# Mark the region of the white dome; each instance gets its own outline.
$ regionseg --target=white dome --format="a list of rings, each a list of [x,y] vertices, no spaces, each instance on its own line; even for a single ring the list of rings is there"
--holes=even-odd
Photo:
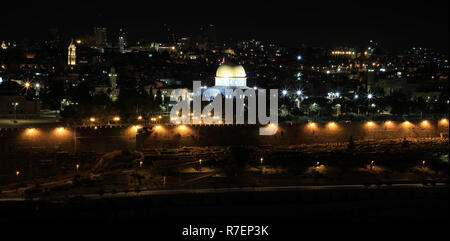
[[[231,65],[223,64],[217,69],[216,73],[216,77],[219,78],[245,78],[246,76],[246,74],[244,68],[240,65]]]

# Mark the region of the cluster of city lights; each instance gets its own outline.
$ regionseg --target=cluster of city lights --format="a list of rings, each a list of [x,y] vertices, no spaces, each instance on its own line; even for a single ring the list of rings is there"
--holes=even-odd
[[[155,122],[156,121],[161,120],[162,118],[162,117],[160,114],[159,116],[151,117],[150,120]],[[115,116],[111,119],[115,122],[119,122],[121,120],[120,116]],[[142,121],[144,119],[143,116],[139,115],[136,119],[139,121]],[[90,117],[89,120],[91,122],[95,122],[98,120],[94,117]]]
[[[354,55],[356,54],[355,51],[332,51],[332,53],[331,51],[332,55]]]
[[[300,89],[299,89],[295,91],[295,94],[298,96],[303,96],[303,91]],[[281,93],[284,97],[285,96],[289,94],[289,91],[285,89],[281,91]],[[303,97],[307,98],[307,96],[305,96]]]
[[[31,82],[27,81],[24,83],[23,84],[24,88],[28,90],[29,89],[33,87],[33,84]],[[34,86],[37,90],[38,89],[40,88],[40,84],[39,83],[35,83]]]
[[[160,114],[159,116],[151,117],[150,120],[154,122],[155,122],[162,119],[162,117]],[[112,119],[112,121],[117,122],[121,121],[121,120],[120,116],[114,116]],[[93,123],[98,121],[99,120],[95,117],[90,117],[89,120],[89,122]],[[143,116],[140,115],[136,117],[137,121],[141,121],[144,120]]]

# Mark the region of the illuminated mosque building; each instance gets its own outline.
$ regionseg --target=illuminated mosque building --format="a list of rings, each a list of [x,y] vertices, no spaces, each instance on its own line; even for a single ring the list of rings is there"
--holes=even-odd
[[[247,78],[246,77],[246,73],[242,65],[238,65],[229,63],[222,63],[218,68],[216,72],[215,82],[215,86],[212,86],[209,90],[212,96],[216,96],[218,94],[222,94],[226,98],[230,98],[225,94],[225,89],[230,89],[232,90],[241,89],[244,91],[249,88],[246,82]],[[211,96],[211,100],[215,99]],[[202,90],[202,94],[203,92],[206,90]]]
[[[220,89],[248,89],[246,82],[247,78],[246,77],[246,73],[244,69],[241,65],[227,64],[223,64],[217,69],[216,73],[215,82],[215,86],[211,88]]]

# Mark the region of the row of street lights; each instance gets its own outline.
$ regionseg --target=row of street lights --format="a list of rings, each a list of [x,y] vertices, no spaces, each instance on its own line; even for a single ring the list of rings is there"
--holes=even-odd
[[[152,120],[150,121],[155,122],[162,119],[162,115],[160,115],[152,117],[148,120]],[[100,120],[93,116],[89,118],[89,122],[94,123],[99,121]],[[112,121],[117,122],[121,121],[121,120],[120,116],[114,116],[112,119]],[[136,117],[137,122],[138,121],[142,121],[144,120],[143,116],[140,115]]]
[[[37,128],[27,128],[26,130],[26,134],[31,135],[37,135],[39,132]],[[63,127],[58,127],[54,129],[54,133],[55,132],[58,134],[64,134],[66,131],[67,130]]]
[[[430,126],[430,122],[428,120],[424,120],[420,122],[420,125],[423,127],[428,127]],[[368,121],[364,124],[368,127],[376,127],[377,124],[373,121]],[[385,121],[384,124],[387,127],[392,127],[394,124],[394,122],[389,120],[387,121]],[[444,118],[438,122],[438,124],[443,125],[448,125],[448,120]],[[331,128],[337,127],[337,123],[335,122],[328,122],[327,126]],[[411,122],[407,121],[403,121],[401,124],[404,126],[408,127],[413,125]],[[317,127],[317,123],[313,122],[309,122],[308,125],[308,127],[312,128],[316,128]]]

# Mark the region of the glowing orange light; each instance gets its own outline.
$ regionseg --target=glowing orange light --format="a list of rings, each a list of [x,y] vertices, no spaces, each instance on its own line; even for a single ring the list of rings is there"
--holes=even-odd
[[[120,121],[120,117],[118,116],[116,116],[112,118],[114,119],[112,120],[116,121]]]
[[[186,126],[184,125],[179,125],[178,128],[180,130],[185,130],[186,128]]]
[[[429,124],[430,123],[426,120],[425,120],[420,123],[424,126],[428,126]]]
[[[143,128],[139,125],[134,125],[132,128],[133,130],[137,132],[140,128]]]
[[[392,124],[392,122],[390,121],[388,121],[384,123],[388,126],[391,126]]]
[[[411,124],[411,122],[407,121],[405,121],[402,123],[406,126],[412,125]]]
[[[137,118],[138,120],[142,120],[144,118],[142,116],[138,116]]]
[[[97,120],[93,117],[92,116],[89,120],[91,121],[89,122],[95,122]]]
[[[161,130],[163,128],[159,125],[156,125],[155,128],[157,130]]]
[[[442,118],[440,122],[443,124],[448,124],[448,120],[444,118],[443,120]]]
[[[64,130],[64,128],[62,127],[58,128],[57,127],[57,131],[58,133],[62,133]]]
[[[331,122],[327,125],[332,128],[336,126],[336,123],[335,122]]]
[[[30,82],[26,82],[24,85],[26,89],[27,87],[27,89],[31,86]]]
[[[272,128],[277,128],[277,125],[276,125],[272,123],[271,123],[267,125],[267,127]]]
[[[30,134],[32,134],[36,131],[35,128],[30,128],[26,131]]]
[[[374,126],[374,122],[373,121],[369,121],[368,123],[367,121],[367,125],[370,127]]]
[[[316,127],[316,124],[312,122],[310,124],[309,122],[309,127],[312,128]]]

